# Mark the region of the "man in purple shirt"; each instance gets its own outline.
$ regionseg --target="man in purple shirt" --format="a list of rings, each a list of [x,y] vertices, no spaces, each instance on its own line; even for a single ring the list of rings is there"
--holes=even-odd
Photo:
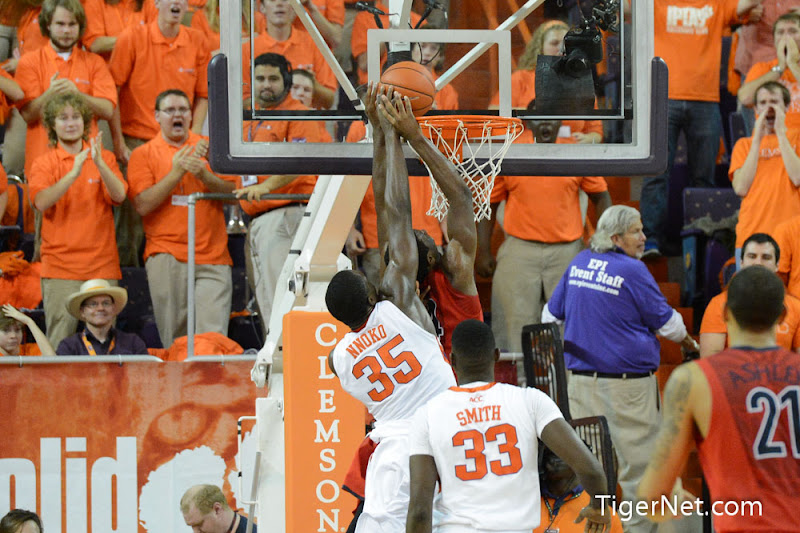
[[[542,322],[564,321],[564,347],[566,368],[570,371],[568,390],[571,415],[576,418],[601,415],[606,416],[619,463],[619,480],[624,500],[634,501],[637,487],[647,465],[659,424],[658,384],[655,376],[660,360],[660,345],[656,335],[681,343],[688,349],[698,350],[697,342],[688,334],[681,315],[669,306],[653,277],[640,259],[644,251],[645,237],[639,212],[629,206],[617,205],[607,209],[600,218],[589,249],[578,254],[570,264],[543,311]],[[654,532],[657,526],[635,513],[625,527],[626,532]]]
[[[115,319],[125,306],[128,298],[126,289],[110,285],[108,281],[103,279],[93,279],[83,283],[79,291],[71,295],[67,301],[67,309],[71,315],[85,323],[85,329],[62,340],[56,351],[56,355],[148,355],[145,343],[137,335],[117,330],[113,325]]]

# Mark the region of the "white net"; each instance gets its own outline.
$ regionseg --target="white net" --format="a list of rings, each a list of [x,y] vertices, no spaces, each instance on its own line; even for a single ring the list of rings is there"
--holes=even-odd
[[[521,120],[490,116],[442,116],[440,117],[423,117],[419,119],[422,131],[432,142],[454,165],[459,173],[472,191],[475,221],[491,217],[490,198],[495,179],[501,169],[502,160],[513,142],[524,130]],[[431,175],[432,198],[430,207],[427,214],[443,220],[447,213],[449,205],[446,198]]]

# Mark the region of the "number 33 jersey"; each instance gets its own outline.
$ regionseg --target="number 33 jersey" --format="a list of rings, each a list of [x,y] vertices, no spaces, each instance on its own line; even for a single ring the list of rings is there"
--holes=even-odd
[[[455,383],[452,369],[446,361],[438,339],[413,321],[391,302],[382,300],[376,304],[365,326],[359,330],[347,333],[334,349],[332,360],[336,372],[345,391],[364,403],[379,425],[383,422],[409,419],[420,406]]]
[[[436,503],[434,526],[459,525],[480,530],[529,531],[538,525],[540,518],[540,494],[537,457],[538,439],[546,425],[563,416],[555,403],[545,394],[535,389],[496,383],[474,383],[461,387],[454,387],[436,397],[414,415],[410,432],[410,455],[433,455],[440,479],[441,497]]]

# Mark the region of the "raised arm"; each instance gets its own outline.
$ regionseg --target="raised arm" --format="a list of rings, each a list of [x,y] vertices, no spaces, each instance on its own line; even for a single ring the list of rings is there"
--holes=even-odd
[[[407,140],[429,169],[434,179],[448,200],[449,206],[447,227],[449,242],[446,252],[447,270],[451,277],[450,281],[455,289],[465,294],[473,295],[477,293],[474,277],[474,267],[477,244],[477,231],[474,217],[472,193],[452,163],[424,136],[412,111],[410,99],[406,97],[398,105],[388,108],[388,118],[394,128]]]
[[[381,95],[386,94],[388,88],[370,81],[366,96],[363,100],[365,107],[365,113],[372,128],[373,148],[372,181],[377,219],[378,247],[380,255],[380,277],[382,278],[386,265],[384,259],[388,237],[388,228],[390,224],[385,206],[386,176],[386,157],[384,157],[386,146],[385,138],[378,113],[377,100]]]
[[[387,232],[389,260],[381,282],[380,291],[385,298],[391,301],[422,328],[434,335],[435,330],[426,309],[416,293],[416,279],[418,267],[418,249],[412,226],[411,206],[407,168],[399,133],[388,120],[389,115],[387,109],[392,106],[398,107],[404,104],[396,93],[392,102],[385,95],[381,95],[379,106],[380,125],[385,137],[386,179],[385,204],[384,209],[391,223]],[[377,151],[374,157],[383,157]]]

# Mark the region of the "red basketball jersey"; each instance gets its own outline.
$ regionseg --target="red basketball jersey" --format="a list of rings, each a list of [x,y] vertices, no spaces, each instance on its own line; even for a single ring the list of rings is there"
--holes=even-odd
[[[460,322],[469,319],[484,320],[479,295],[470,296],[462,293],[453,288],[443,271],[437,269],[432,271],[425,280],[430,287],[426,303],[429,313],[434,321],[434,326],[447,358],[449,360],[451,349],[451,338],[453,330]]]
[[[800,532],[800,402],[800,355],[780,348],[765,350],[743,349],[728,349],[709,358],[697,361],[710,385],[712,410],[708,434],[705,439],[698,438],[699,457],[714,504],[714,525],[718,533],[738,531]],[[723,514],[726,502],[761,501],[761,509],[755,506],[752,513],[741,505],[739,515]],[[734,510],[735,504],[729,504],[728,512]]]

